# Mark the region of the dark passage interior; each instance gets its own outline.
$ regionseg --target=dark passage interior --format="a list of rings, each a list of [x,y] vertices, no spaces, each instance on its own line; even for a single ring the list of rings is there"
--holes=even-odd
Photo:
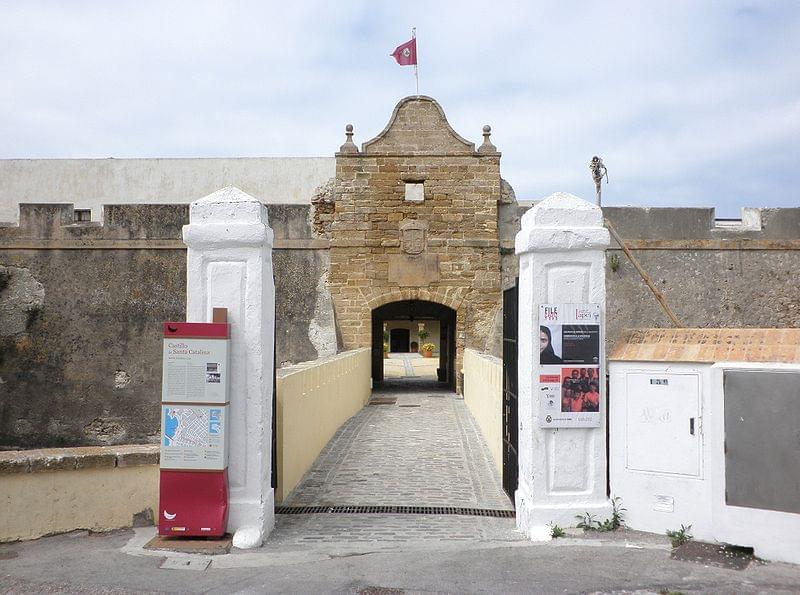
[[[389,323],[411,323],[412,327],[417,325],[424,329],[426,323],[436,321],[437,324],[427,325],[437,330],[434,336],[429,336],[426,340],[436,345],[438,352],[438,367],[436,371],[436,379],[440,387],[455,390],[456,383],[455,362],[456,312],[447,306],[433,302],[420,300],[404,300],[386,304],[377,308],[372,311],[372,377],[376,387],[384,382],[384,354],[386,350],[390,353],[421,351],[423,343],[414,338],[409,330],[402,328],[387,329]]]

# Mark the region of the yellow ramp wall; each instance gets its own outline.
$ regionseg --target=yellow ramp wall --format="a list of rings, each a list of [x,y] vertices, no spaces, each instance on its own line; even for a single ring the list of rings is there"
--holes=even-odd
[[[278,370],[277,375],[276,407],[278,479],[278,485],[275,496],[277,502],[281,502],[296,486],[341,425],[366,405],[370,395],[371,362],[369,349],[365,348],[339,354],[328,358],[296,365]]]
[[[464,399],[472,415],[480,429],[488,446],[498,472],[502,477],[502,360],[470,349],[466,349],[463,362],[464,384]]]
[[[129,445],[116,447],[87,447],[22,451],[7,451],[0,454],[0,542],[34,539],[46,535],[67,532],[79,529],[102,531],[132,526],[134,515],[144,512],[149,515],[158,509],[158,445],[148,446]]]

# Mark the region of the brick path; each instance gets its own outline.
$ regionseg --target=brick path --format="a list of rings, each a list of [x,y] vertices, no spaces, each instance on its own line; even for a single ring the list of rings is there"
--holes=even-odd
[[[368,405],[341,427],[295,490],[287,498],[283,505],[385,505],[446,506],[513,510],[513,505],[502,489],[501,480],[491,461],[487,446],[464,402],[453,393],[440,391],[435,383],[421,379],[386,382],[384,389],[374,393],[372,399],[396,398],[396,404]],[[457,516],[365,514],[316,514],[312,515],[277,515],[277,525],[267,545],[323,543],[403,543],[425,541],[521,540],[522,536],[514,530],[514,519]]]

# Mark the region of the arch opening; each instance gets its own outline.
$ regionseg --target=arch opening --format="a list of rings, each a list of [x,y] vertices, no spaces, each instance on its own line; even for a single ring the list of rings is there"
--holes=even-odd
[[[456,311],[448,306],[435,302],[423,300],[401,300],[382,305],[372,310],[372,376],[374,385],[379,386],[387,379],[383,363],[390,357],[425,357],[424,346],[434,345],[432,356],[436,362],[435,373],[432,366],[430,376],[413,376],[413,382],[420,387],[445,388],[456,389]],[[405,379],[391,378],[393,382]],[[428,368],[420,366],[421,371]]]

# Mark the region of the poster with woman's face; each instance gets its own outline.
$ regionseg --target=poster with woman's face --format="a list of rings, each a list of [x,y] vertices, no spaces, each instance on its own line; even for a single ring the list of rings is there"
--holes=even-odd
[[[559,325],[540,325],[540,364],[559,364],[563,361],[561,357],[562,349],[561,333]]]
[[[540,336],[538,390],[540,421],[540,427],[598,427],[600,423],[601,384],[600,379],[600,353],[601,337],[600,308],[598,304],[548,304],[540,306],[539,326]]]

